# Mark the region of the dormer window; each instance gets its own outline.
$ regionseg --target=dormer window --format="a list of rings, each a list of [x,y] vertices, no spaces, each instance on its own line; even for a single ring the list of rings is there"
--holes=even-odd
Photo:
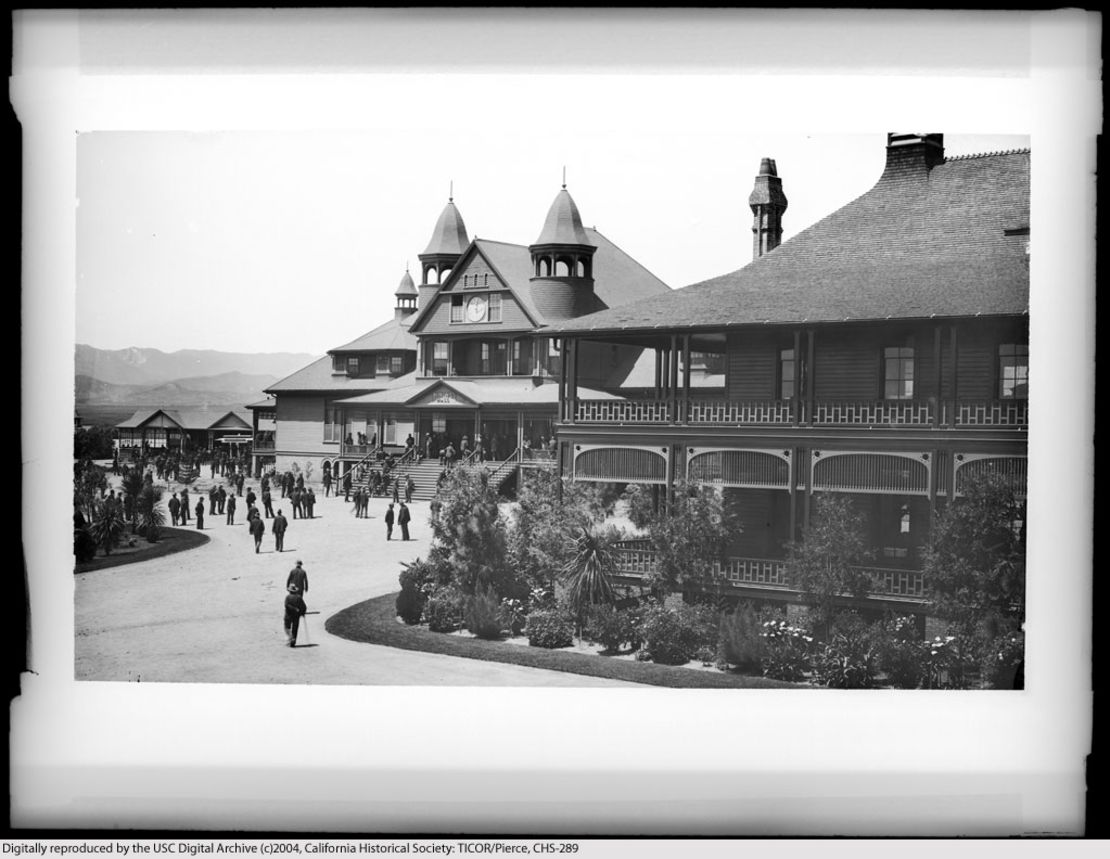
[[[357,356],[346,358],[346,371],[348,376],[358,376],[359,372],[359,360]]]

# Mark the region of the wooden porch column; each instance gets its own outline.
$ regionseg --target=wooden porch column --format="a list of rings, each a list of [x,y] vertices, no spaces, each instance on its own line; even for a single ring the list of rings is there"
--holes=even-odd
[[[790,448],[791,460],[788,466],[789,484],[789,540],[792,545],[797,538],[797,478],[798,448]],[[795,337],[796,341],[798,336],[796,332]]]
[[[669,350],[669,372],[668,413],[670,422],[675,423],[678,419],[677,410],[678,364],[678,339],[677,335],[672,335]]]
[[[804,421],[807,426],[813,423],[815,407],[815,369],[814,365],[815,345],[814,329],[808,329],[807,334],[807,355],[805,371],[806,403],[806,412]],[[808,507],[807,509],[807,523],[808,521]]]
[[[956,415],[958,395],[958,333],[956,324],[952,324],[950,328],[950,405],[951,403],[948,425],[953,428],[956,424]]]
[[[567,363],[566,358],[568,339],[564,338],[562,342],[562,358],[560,372],[558,377],[559,395],[559,416],[560,420],[566,420],[567,408]]]
[[[576,415],[577,385],[579,342],[576,340],[567,343],[567,359],[570,365],[568,385],[569,383],[568,398],[570,412],[567,419],[571,423],[575,422]]]
[[[662,358],[663,360],[662,350],[655,347],[655,376],[654,380],[655,392],[655,400],[661,399],[662,393],[663,365]]]
[[[934,429],[939,428],[941,421],[941,414],[943,407],[943,401],[941,396],[942,380],[942,328],[938,323],[934,328],[934,364],[935,370],[934,374],[935,396],[934,412],[932,418],[932,425]]]
[[[791,416],[792,426],[797,427],[801,421],[800,406],[804,376],[803,369],[803,363],[801,359],[801,329],[796,329],[793,334],[793,354],[795,366],[795,383],[791,407]],[[792,513],[792,527],[794,522]]]
[[[687,334],[683,336],[683,377],[682,400],[680,415],[680,422],[684,424],[688,423],[689,419],[689,405],[691,376],[690,357],[691,353],[690,344],[690,336]]]

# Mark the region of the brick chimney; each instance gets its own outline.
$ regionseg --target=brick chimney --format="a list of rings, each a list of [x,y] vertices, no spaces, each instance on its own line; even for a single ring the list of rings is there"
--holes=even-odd
[[[916,180],[926,177],[932,168],[945,162],[943,134],[889,133],[887,137],[887,156],[885,169],[880,181]]]
[[[753,258],[758,258],[777,247],[782,242],[782,216],[789,204],[782,190],[782,181],[778,176],[774,159],[765,157],[761,160],[760,171],[756,178],[753,190],[749,198],[749,204],[753,214]]]

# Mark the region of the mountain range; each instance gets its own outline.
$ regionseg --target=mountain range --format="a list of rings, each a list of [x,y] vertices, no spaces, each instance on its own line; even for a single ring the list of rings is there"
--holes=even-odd
[[[121,350],[103,350],[79,343],[76,348],[75,387],[75,403],[77,407],[98,406],[108,407],[113,416],[146,407],[189,408],[222,406],[237,407],[263,399],[265,388],[319,357],[304,353],[235,353],[212,350],[184,350],[168,353],[156,349],[135,347]]]

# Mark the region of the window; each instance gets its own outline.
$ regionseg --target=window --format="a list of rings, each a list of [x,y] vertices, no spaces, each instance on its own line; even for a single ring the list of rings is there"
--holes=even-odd
[[[1020,344],[1004,344],[999,347],[999,395],[1001,399],[1028,399],[1028,346]]]
[[[390,363],[389,372],[393,375],[400,375],[403,371],[403,356],[390,356]]]
[[[390,359],[389,355],[379,354],[377,356],[376,369],[377,374],[382,375],[387,375],[390,371]]]
[[[333,355],[333,372],[341,373],[344,372],[346,365],[344,358],[338,355]]]
[[[779,357],[779,400],[792,400],[796,395],[795,383],[796,369],[794,353],[793,349],[780,350]]]
[[[357,356],[355,357],[348,357],[346,360],[346,371],[349,376],[357,376],[359,372],[359,360]]]
[[[884,351],[884,398],[890,400],[913,400],[914,374],[914,350],[910,347],[886,347]]]
[[[532,341],[527,339],[518,339],[513,341],[512,348],[512,363],[514,375],[531,375],[532,371],[533,350]]]
[[[502,318],[502,299],[501,295],[497,293],[489,294],[488,318],[488,322],[500,322]]]
[[[325,404],[324,427],[324,442],[340,442],[342,429],[340,410],[330,404]]]
[[[464,321],[464,305],[462,296],[451,296],[450,323],[459,323]]]
[[[438,376],[444,376],[448,374],[449,354],[448,342],[441,341],[432,343],[432,374]]]

